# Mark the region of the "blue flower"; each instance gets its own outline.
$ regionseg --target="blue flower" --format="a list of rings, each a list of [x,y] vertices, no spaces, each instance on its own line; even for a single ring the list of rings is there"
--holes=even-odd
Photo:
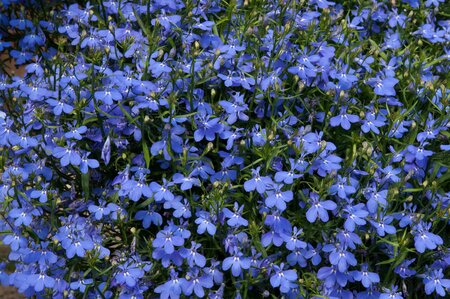
[[[117,269],[117,272],[114,277],[115,282],[119,284],[125,284],[129,287],[134,287],[138,283],[139,279],[143,277],[145,273],[143,269],[136,263],[133,261],[127,261],[123,264],[120,264]]]
[[[231,268],[232,272],[232,275],[236,277],[240,275],[242,273],[242,269],[249,269],[251,264],[251,262],[249,258],[244,256],[242,252],[241,252],[236,248],[234,248],[234,254],[232,257],[228,257],[223,260],[222,265],[223,270],[227,270]]]
[[[88,173],[90,167],[92,169],[97,168],[100,166],[99,163],[96,159],[90,159],[87,157],[91,154],[89,152],[82,154],[80,165],[80,169],[81,173],[85,174]]]
[[[271,178],[267,176],[260,176],[259,171],[260,173],[260,167],[256,167],[258,168],[252,170],[253,176],[252,178],[244,183],[244,187],[245,191],[249,192],[254,190],[256,189],[258,193],[263,194],[272,184],[273,183]]]
[[[214,283],[212,278],[210,276],[206,275],[201,275],[200,271],[196,268],[195,268],[187,273],[187,275],[191,278],[186,280],[185,280],[183,285],[184,287],[184,295],[189,296],[194,292],[197,297],[202,298],[204,297],[205,293],[204,288],[209,288],[213,287]]]
[[[443,269],[433,269],[429,275],[424,275],[425,293],[430,296],[433,292],[435,292],[440,296],[445,298],[446,292],[447,294],[446,289],[450,289],[450,279],[444,279]]]
[[[90,279],[86,279],[82,278],[83,279],[80,279],[71,283],[70,284],[70,289],[74,290],[78,290],[82,293],[86,292],[85,291],[87,286],[92,284],[93,283],[93,279],[89,278]]]
[[[175,250],[175,246],[182,246],[184,243],[184,239],[180,236],[175,234],[175,232],[172,227],[167,226],[167,227],[157,233],[156,237],[153,241],[153,247],[156,248],[163,248],[166,254],[170,254],[174,252]]]
[[[177,273],[174,269],[170,269],[170,279],[166,282],[163,284],[156,287],[155,290],[156,293],[161,294],[161,298],[165,298],[165,299],[169,298],[173,299],[178,298],[181,296],[182,292],[183,291],[182,286],[184,286],[186,282],[186,278],[179,278],[178,275],[178,271]]]
[[[383,288],[383,293],[381,293],[379,298],[382,299],[403,299],[402,292],[397,292],[398,288],[397,286],[391,286],[391,289]]]
[[[376,134],[379,134],[380,132],[378,128],[383,126],[386,124],[385,123],[382,117],[373,115],[374,114],[370,113],[366,115],[366,118],[363,122],[361,129],[364,133],[369,133],[367,132],[371,131]]]
[[[87,129],[87,127],[85,126],[81,126],[77,128],[74,128],[70,131],[65,133],[64,136],[69,139],[72,138],[78,140],[82,140],[82,138],[81,134],[82,134],[86,133]]]
[[[32,285],[34,285],[34,289],[36,292],[40,292],[46,288],[53,288],[55,284],[55,279],[44,272],[39,272],[41,273],[37,274],[30,275],[30,280],[29,280]]]
[[[365,225],[366,223],[365,219],[364,218],[368,216],[369,212],[364,209],[365,205],[361,203],[358,204],[354,206],[347,205],[343,210],[346,220],[344,224],[344,228],[352,233],[355,229],[356,225]]]
[[[298,249],[307,247],[307,243],[299,239],[300,234],[302,234],[303,230],[304,229],[299,229],[295,226],[291,235],[286,235],[288,234],[283,235],[284,240],[286,243],[286,248],[292,251]]]
[[[323,247],[323,251],[328,252],[330,252],[329,259],[331,264],[337,266],[338,270],[343,273],[346,272],[349,266],[354,266],[358,263],[353,253],[350,252],[345,249],[347,248],[338,244],[334,245],[335,244],[328,244]]]
[[[190,249],[183,248],[179,250],[180,254],[183,258],[187,259],[188,263],[191,268],[195,265],[199,267],[204,267],[206,263],[206,258],[201,254],[197,251],[201,246],[202,245],[197,243],[193,241],[191,242],[192,246]]]
[[[77,166],[81,164],[81,157],[78,152],[71,147],[67,148],[61,147],[55,147],[52,152],[54,157],[61,159],[61,166],[66,166],[70,164]]]
[[[161,215],[155,211],[155,207],[153,205],[151,209],[149,206],[149,209],[145,211],[138,211],[135,216],[136,221],[137,220],[142,220],[142,224],[145,229],[149,228],[151,224],[158,226],[162,225],[163,220]]]
[[[396,78],[392,77],[388,77],[384,78],[376,77],[377,78],[372,78],[368,80],[368,83],[374,87],[374,91],[376,95],[387,96],[395,96],[396,94],[394,87],[399,81]]]
[[[439,236],[430,232],[431,224],[429,223],[419,222],[413,229],[414,239],[415,243],[415,247],[418,252],[421,253],[425,252],[426,248],[431,250],[436,249],[438,245],[443,245],[443,239]]]
[[[311,206],[306,213],[307,220],[312,223],[315,222],[318,217],[319,217],[321,221],[326,222],[329,220],[329,216],[327,210],[333,211],[337,208],[337,204],[330,200],[322,201],[320,201],[320,198],[318,194],[314,192],[310,192],[310,200]]]
[[[110,160],[111,154],[111,143],[110,136],[108,136],[103,146],[101,153],[101,157],[105,163],[107,165],[108,165]]]
[[[276,172],[274,178],[276,182],[281,183],[279,182],[283,182],[286,184],[291,184],[293,183],[295,179],[299,178],[303,175],[299,174],[296,174],[295,171],[297,168],[301,168],[301,164],[299,163],[294,159],[290,158],[289,160],[290,166],[290,170],[288,171],[280,171]]]
[[[122,184],[122,190],[124,190],[128,195],[132,201],[138,201],[143,195],[148,198],[152,197],[152,192],[149,186],[145,183],[145,179],[144,174],[141,173],[138,181],[136,181],[132,179],[128,180]]]
[[[270,282],[273,288],[279,287],[281,293],[286,293],[290,291],[291,289],[296,287],[297,285],[295,282],[298,278],[297,274],[295,270],[283,270],[284,266],[283,262],[279,265],[281,266],[273,265],[273,269],[275,273],[270,277]]]
[[[359,122],[359,117],[356,115],[351,114],[347,114],[347,108],[345,107],[341,107],[340,113],[338,116],[332,117],[330,119],[330,125],[334,127],[338,126],[340,125],[343,129],[348,130],[350,129],[351,125],[351,123],[355,123]]]
[[[211,218],[211,214],[209,212],[205,211],[199,211],[195,213],[198,218],[195,221],[196,224],[198,224],[197,233],[199,234],[203,234],[206,230],[211,236],[215,235],[216,231],[216,227],[213,222]]]
[[[412,269],[409,268],[409,266],[416,260],[414,259],[406,259],[399,265],[394,269],[394,272],[404,279],[412,276],[416,274],[416,271]]]
[[[223,130],[222,126],[219,122],[219,118],[214,118],[210,120],[210,116],[203,113],[199,113],[201,114],[196,114],[196,118],[195,118],[197,126],[197,130],[194,133],[194,138],[196,142],[199,142],[205,138],[209,141],[213,141],[215,138],[215,133],[219,133]]]
[[[373,272],[369,272],[368,270],[368,266],[365,262],[361,267],[361,271],[351,271],[350,273],[356,281],[361,281],[362,285],[366,288],[370,288],[372,284],[375,284],[380,282],[380,278],[378,274]]]
[[[234,227],[244,226],[248,226],[248,221],[241,216],[244,206],[244,205],[239,206],[237,202],[235,202],[233,212],[228,209],[229,208],[224,208],[222,211],[225,217],[228,218],[227,223],[229,226]]]
[[[293,192],[289,190],[285,191],[281,191],[283,184],[273,184],[273,190],[267,191],[268,196],[265,200],[265,204],[270,208],[276,206],[280,211],[284,211],[286,208],[286,203],[292,201],[293,197]]]
[[[173,186],[175,184],[172,182],[170,182],[163,178],[163,184],[161,185],[155,182],[151,182],[150,184],[150,188],[153,193],[154,193],[154,197],[156,202],[159,202],[163,200],[171,202],[174,198],[174,196],[172,193],[169,189],[169,187]]]

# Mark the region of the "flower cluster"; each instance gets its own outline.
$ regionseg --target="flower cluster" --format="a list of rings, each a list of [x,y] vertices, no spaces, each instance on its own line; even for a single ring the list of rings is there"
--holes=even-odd
[[[243,1],[191,0],[92,1],[83,5],[48,1],[7,0],[0,5],[0,49],[11,63],[24,69],[24,77],[5,67],[0,75],[0,216],[1,242],[11,248],[8,259],[0,262],[0,283],[16,287],[28,298],[178,298],[183,297],[232,298],[400,298],[450,295],[450,244],[449,233],[450,201],[450,80],[450,33],[449,6],[443,0],[353,1],[248,0]]]

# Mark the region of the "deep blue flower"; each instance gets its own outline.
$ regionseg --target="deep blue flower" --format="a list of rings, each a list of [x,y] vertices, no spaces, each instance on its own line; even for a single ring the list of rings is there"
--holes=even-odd
[[[321,221],[326,222],[329,220],[329,216],[327,210],[333,211],[337,208],[337,204],[330,200],[322,201],[320,201],[320,198],[318,194],[314,192],[310,192],[310,200],[311,206],[306,213],[307,220],[312,223],[315,222],[318,217],[319,217]]]
[[[240,275],[242,273],[242,269],[249,269],[251,264],[251,262],[249,258],[244,256],[242,252],[240,252],[236,247],[234,250],[234,254],[232,257],[228,257],[223,260],[222,265],[223,270],[227,270],[231,268],[232,272],[232,275],[236,277]]]
[[[143,269],[137,264],[133,261],[126,261],[125,263],[118,266],[117,271],[117,272],[114,277],[115,282],[119,284],[125,285],[125,284],[129,287],[134,287],[138,282],[144,275],[145,273]]]
[[[379,219],[369,221],[376,230],[378,235],[382,237],[384,237],[386,233],[389,234],[395,234],[396,230],[395,226],[391,225],[394,219],[394,217],[389,215],[383,215],[383,213],[380,213],[377,218]]]
[[[365,262],[361,267],[361,271],[356,271],[358,270],[352,271],[350,272],[353,277],[356,281],[361,281],[362,285],[366,288],[370,288],[372,284],[376,284],[380,282],[380,278],[378,274],[373,272],[369,272],[368,270],[368,266]]]
[[[269,208],[276,207],[281,211],[284,211],[286,208],[286,203],[292,201],[293,197],[293,192],[289,190],[285,191],[281,190],[284,185],[282,184],[273,184],[273,190],[267,191],[268,196],[265,200],[265,203]]]
[[[340,125],[343,129],[348,130],[350,129],[351,125],[351,123],[355,123],[359,122],[359,117],[356,115],[351,114],[347,114],[347,108],[345,107],[341,107],[340,113],[338,116],[332,117],[330,119],[330,125],[334,127],[338,126]]]
[[[274,274],[270,277],[270,282],[273,288],[279,287],[281,292],[282,293],[286,293],[297,286],[295,282],[298,278],[297,274],[295,270],[284,270],[284,265],[282,262],[280,266],[276,265],[273,265]]]
[[[393,285],[390,289],[386,288],[383,288],[383,293],[381,293],[379,298],[382,299],[403,299],[402,292],[398,292],[398,287]]]
[[[237,202],[235,202],[234,205],[233,212],[227,208],[224,208],[222,211],[225,217],[228,218],[227,223],[230,227],[248,226],[248,221],[241,216],[243,215],[241,215],[243,211],[244,205],[239,206]]]
[[[433,250],[439,245],[443,245],[443,239],[438,235],[429,232],[430,227],[431,229],[431,224],[429,223],[420,222],[415,226],[413,228],[414,239],[415,243],[415,247],[418,252],[421,253],[425,252],[426,249]]]
[[[433,269],[430,274],[424,274],[425,294],[430,295],[434,292],[436,292],[439,296],[444,297],[446,296],[446,289],[450,289],[450,279],[444,279],[443,269]]]
[[[101,157],[105,163],[107,165],[108,165],[110,160],[111,154],[111,140],[109,135],[103,145],[103,147],[101,153]]]
[[[79,153],[70,146],[69,148],[59,147],[55,147],[52,152],[55,157],[60,159],[61,163],[61,166],[66,166],[70,164],[77,166],[81,164],[81,157]]]
[[[198,178],[190,176],[190,175],[186,177],[183,174],[179,173],[175,173],[172,179],[175,184],[181,184],[180,189],[183,191],[191,189],[194,186],[200,186],[201,184],[200,180]]]
[[[187,279],[183,278],[179,278],[178,275],[178,271],[177,273],[174,269],[170,269],[170,279],[166,282],[163,284],[156,287],[155,290],[156,293],[161,294],[161,298],[167,299],[168,298],[174,299],[180,297],[182,293],[182,285],[183,287]]]
[[[306,248],[307,244],[307,243],[299,239],[299,236],[303,233],[303,229],[299,229],[295,226],[291,235],[286,235],[288,234],[283,235],[284,240],[286,243],[286,248],[292,251],[298,249],[302,248]]]
[[[409,266],[416,260],[414,259],[406,259],[399,265],[394,269],[394,272],[400,276],[401,278],[405,279],[412,276],[416,274],[416,271],[412,269],[409,268]]]
[[[396,92],[394,86],[399,82],[396,78],[392,77],[388,77],[384,78],[376,77],[377,78],[372,78],[368,80],[368,83],[374,87],[374,90],[375,94],[382,96],[395,96]]]
[[[223,130],[222,126],[219,122],[219,118],[216,118],[210,119],[210,116],[203,113],[204,114],[197,114],[196,117],[197,130],[194,133],[194,138],[197,143],[205,138],[209,141],[213,141],[215,138],[215,133],[219,133]]]
[[[94,169],[94,168],[98,168],[100,166],[99,162],[95,159],[91,159],[87,157],[91,154],[89,152],[82,154],[80,165],[80,169],[81,173],[85,174],[89,172],[89,168]]]
[[[170,254],[174,252],[175,250],[175,246],[182,246],[184,243],[184,239],[180,236],[176,235],[175,232],[172,227],[167,226],[167,227],[157,233],[156,237],[153,241],[153,247],[158,248],[163,248],[166,254]]]
[[[279,183],[283,182],[286,184],[291,184],[295,181],[293,180],[300,178],[301,176],[300,174],[296,174],[294,171],[301,167],[300,163],[297,163],[295,159],[290,158],[289,160],[290,166],[290,170],[288,171],[277,171],[274,177],[275,181]]]
[[[197,233],[202,234],[206,231],[212,236],[215,235],[216,231],[216,227],[212,221],[210,213],[206,211],[199,211],[195,213],[198,218],[195,221],[196,224],[198,224]]]
[[[204,267],[206,263],[206,259],[203,255],[198,252],[198,250],[201,246],[201,244],[197,244],[197,243],[193,241],[191,242],[192,246],[190,249],[184,248],[180,249],[180,253],[183,258],[187,259],[188,263],[191,268],[195,265],[199,267]]]
[[[170,182],[163,178],[163,184],[161,185],[155,182],[151,182],[150,184],[150,188],[151,190],[154,194],[155,201],[159,202],[163,200],[171,202],[174,198],[174,196],[172,193],[169,189],[169,187],[173,186],[175,184],[172,182]]]
[[[244,189],[248,192],[252,191],[256,189],[258,193],[263,194],[272,184],[273,183],[271,178],[267,176],[260,176],[259,171],[260,173],[260,167],[256,167],[258,168],[252,170],[253,176],[254,177],[244,183]]]
[[[353,253],[347,251],[346,247],[344,247],[338,244],[334,245],[335,244],[328,244],[324,246],[322,250],[326,252],[330,252],[329,259],[331,264],[337,266],[338,270],[343,273],[346,272],[349,266],[354,266],[358,263]]]
[[[361,203],[358,204],[354,206],[347,205],[343,210],[346,220],[344,224],[344,228],[352,233],[355,229],[356,225],[365,225],[366,223],[365,219],[369,214],[369,212],[364,209],[365,205]]]
[[[203,298],[205,294],[204,288],[210,289],[209,288],[213,287],[214,283],[212,278],[210,276],[206,275],[202,275],[198,268],[195,268],[193,269],[187,273],[190,278],[191,279],[188,279],[183,282],[184,286],[183,285],[184,293],[185,295],[190,296],[193,292],[198,298]]]

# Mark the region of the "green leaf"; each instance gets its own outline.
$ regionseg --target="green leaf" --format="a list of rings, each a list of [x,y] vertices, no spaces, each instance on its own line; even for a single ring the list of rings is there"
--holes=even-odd
[[[149,168],[150,162],[150,155],[148,146],[144,138],[142,140],[142,145],[143,149],[144,157],[146,164],[146,168]]]
[[[89,198],[89,178],[90,180],[89,172],[85,174],[82,173],[81,176],[81,180],[83,193],[85,200],[88,200]]]

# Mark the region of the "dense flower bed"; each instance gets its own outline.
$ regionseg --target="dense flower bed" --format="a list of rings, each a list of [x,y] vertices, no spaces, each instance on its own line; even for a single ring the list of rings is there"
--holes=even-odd
[[[347,1],[246,0],[242,1],[188,0],[99,1],[62,4],[58,1],[5,1],[0,4],[0,49],[27,71],[23,78],[4,71],[0,78],[0,190],[2,243],[12,247],[8,260],[0,263],[1,284],[14,286],[29,298],[177,298],[181,297],[236,298],[420,298],[450,295],[449,265],[450,151],[449,137],[450,5],[443,0]]]

